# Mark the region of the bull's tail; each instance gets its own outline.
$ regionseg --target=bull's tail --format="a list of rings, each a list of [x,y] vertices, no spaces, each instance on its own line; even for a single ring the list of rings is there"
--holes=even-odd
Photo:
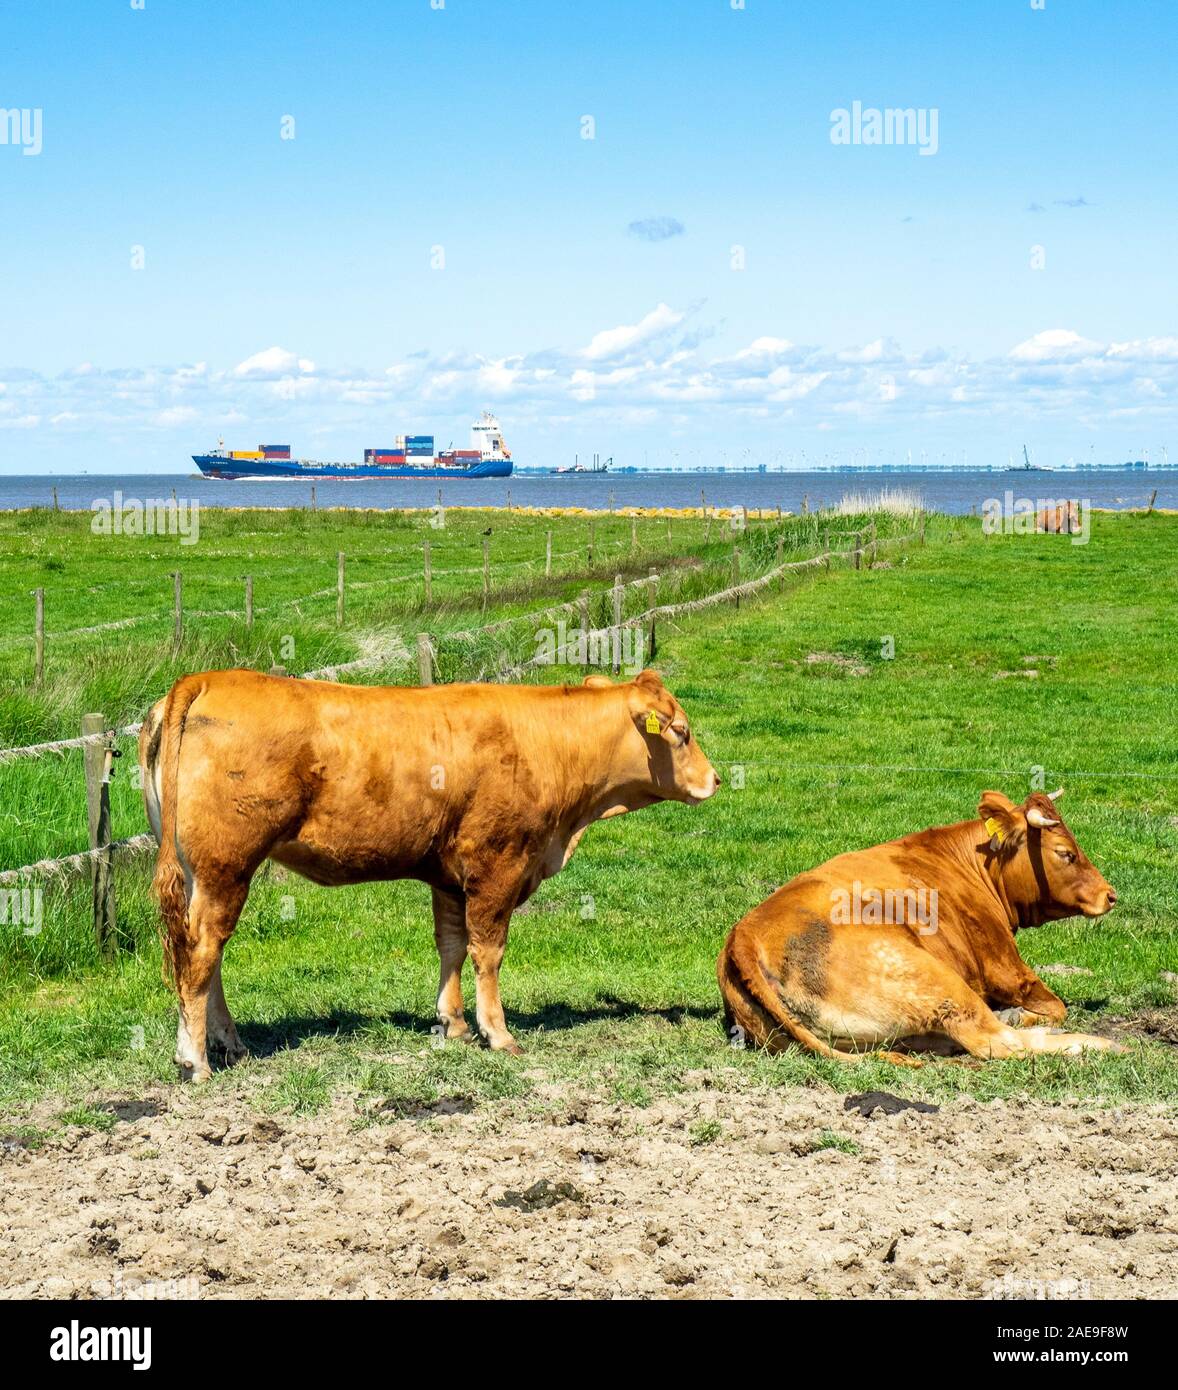
[[[165,979],[176,984],[178,956],[183,952],[187,936],[188,904],[184,871],[179,858],[177,842],[177,808],[180,747],[189,708],[205,687],[197,677],[183,677],[174,684],[166,699],[158,757],[161,768],[160,823],[160,845],[152,888],[160,908],[159,926]]]
[[[791,1042],[796,1042],[818,1055],[845,1063],[854,1063],[883,1056],[887,1060],[905,1065],[922,1066],[921,1061],[893,1052],[856,1053],[839,1051],[820,1038],[789,1010],[779,988],[779,982],[766,966],[756,942],[744,938],[738,926],[730,933],[717,963],[717,977],[725,1005],[725,1026],[728,1034],[769,1052],[780,1052]]]

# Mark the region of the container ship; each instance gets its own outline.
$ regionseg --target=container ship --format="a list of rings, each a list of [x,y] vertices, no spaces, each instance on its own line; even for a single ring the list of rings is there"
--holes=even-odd
[[[487,411],[471,427],[471,449],[436,449],[433,435],[398,436],[392,448],[366,448],[361,462],[327,462],[291,457],[290,445],[262,445],[251,451],[227,451],[221,443],[212,451],[191,457],[205,476],[223,480],[254,479],[479,478],[504,478],[512,475],[513,461],[503,439],[498,420]]]

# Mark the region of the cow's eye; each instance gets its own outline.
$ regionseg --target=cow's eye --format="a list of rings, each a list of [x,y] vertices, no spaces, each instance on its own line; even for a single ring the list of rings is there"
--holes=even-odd
[[[1074,853],[1068,849],[1059,846],[1055,852],[1063,861],[1069,863],[1074,862],[1076,857]]]
[[[684,746],[689,742],[691,737],[689,729],[681,725],[676,724],[672,726],[672,730],[677,737],[678,742],[680,746]]]

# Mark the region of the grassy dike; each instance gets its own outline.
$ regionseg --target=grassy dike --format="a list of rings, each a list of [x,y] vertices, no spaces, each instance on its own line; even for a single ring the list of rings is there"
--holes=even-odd
[[[1178,1052],[1145,1036],[1126,1054],[903,1072],[871,1062],[852,1069],[795,1052],[775,1058],[729,1049],[721,1032],[713,961],[731,923],[794,873],[839,851],[974,814],[980,791],[993,786],[1021,799],[1037,766],[1067,791],[1061,806],[1081,843],[1118,889],[1120,904],[1105,921],[1055,923],[1019,938],[1028,961],[1090,970],[1047,978],[1073,1009],[1073,1027],[1174,1007],[1175,990],[1159,973],[1178,969],[1178,749],[1173,618],[1178,566],[1178,517],[1096,514],[1088,546],[1060,537],[984,537],[976,520],[930,517],[926,544],[883,547],[877,568],[802,571],[752,599],[662,623],[656,665],[680,699],[727,786],[704,807],[661,806],[594,827],[569,866],[516,915],[501,983],[510,1025],[528,1056],[515,1060],[465,1045],[430,1045],[436,966],[426,888],[413,882],[329,891],[268,870],[259,874],[226,959],[226,992],[253,1059],[211,1082],[269,1110],[315,1110],[340,1093],[355,1097],[358,1124],[397,1112],[402,1102],[456,1095],[544,1106],[545,1081],[566,1081],[638,1105],[702,1068],[720,1085],[884,1087],[913,1094],[1171,1100],[1178,1090]],[[452,512],[440,531],[420,515],[373,513],[204,513],[199,544],[91,537],[86,518],[46,512],[0,516],[0,746],[73,735],[88,708],[121,723],[137,718],[181,670],[282,660],[294,672],[381,651],[389,660],[354,680],[415,681],[414,633],[435,634],[442,677],[485,673],[535,652],[535,619],[478,640],[445,635],[594,591],[594,622],[607,621],[611,579],[661,571],[660,601],[680,601],[724,586],[731,573],[732,532],[717,522],[643,517],[633,551],[629,517],[597,517],[590,567],[587,518]],[[0,1111],[17,1124],[33,1105],[65,1122],[108,1123],[100,1101],[173,1080],[174,1003],[161,982],[145,860],[118,873],[119,916],[129,948],[104,964],[92,948],[86,885],[47,890],[42,932],[0,927]],[[78,754],[0,766],[0,867],[79,849],[86,841]],[[779,529],[786,559],[815,553],[823,529],[854,530],[869,518],[813,517],[754,523],[740,539],[742,578],[774,564]],[[180,655],[171,652],[170,571],[184,568],[186,605],[207,614],[240,607],[241,575],[253,573],[258,617],[250,633],[235,613],[189,619]],[[31,687],[31,588],[46,587],[49,639],[45,688]],[[114,780],[115,836],[144,829],[125,757]],[[335,555],[349,555],[346,624],[335,626]],[[481,543],[491,528],[492,598],[482,611]],[[435,571],[433,603],[425,604],[419,567],[427,538]],[[142,616],[127,628],[67,635],[69,629]],[[880,537],[912,529],[908,519],[878,516]],[[545,530],[553,529],[554,573],[544,576]],[[581,679],[583,671],[549,669],[528,679]]]

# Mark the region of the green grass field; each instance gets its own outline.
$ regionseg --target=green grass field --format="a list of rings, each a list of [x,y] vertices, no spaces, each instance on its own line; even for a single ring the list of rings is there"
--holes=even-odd
[[[437,978],[427,889],[413,882],[328,891],[266,869],[258,876],[225,963],[226,993],[252,1060],[212,1081],[275,1109],[315,1109],[339,1094],[356,1095],[358,1120],[376,1103],[453,1095],[543,1103],[543,1081],[567,1081],[638,1104],[703,1068],[732,1086],[885,1087],[914,1094],[1074,1096],[1108,1102],[1172,1099],[1178,1086],[1178,1052],[1158,1041],[1136,1041],[1127,1054],[898,1071],[873,1061],[852,1069],[796,1052],[774,1057],[729,1049],[721,1031],[713,962],[730,924],[793,874],[840,851],[971,816],[986,787],[1024,798],[1037,769],[1067,792],[1061,807],[1081,843],[1118,889],[1120,904],[1107,920],[1060,922],[1019,937],[1031,964],[1064,963],[1092,972],[1047,978],[1072,1007],[1072,1026],[1174,1005],[1178,908],[1178,669],[1171,636],[1178,576],[1178,516],[1097,513],[1088,546],[1051,536],[986,538],[970,518],[930,517],[926,542],[882,546],[876,569],[803,570],[752,599],[661,623],[656,662],[727,784],[718,797],[696,810],[669,804],[593,827],[571,864],[516,915],[501,982],[509,1023],[528,1056],[516,1060],[462,1044],[434,1047],[429,1033]],[[92,537],[86,517],[48,512],[0,515],[0,747],[75,735],[83,712],[100,710],[116,725],[136,720],[181,671],[239,664],[301,671],[374,653],[385,659],[350,680],[415,682],[414,634],[432,633],[443,679],[483,676],[534,654],[536,618],[472,640],[452,634],[592,591],[593,622],[609,621],[608,584],[659,569],[661,603],[722,589],[732,574],[732,532],[715,520],[640,518],[633,550],[629,517],[597,515],[591,567],[587,518],[453,511],[440,531],[422,515],[336,512],[202,513],[200,543]],[[99,1098],[171,1079],[176,1010],[161,978],[146,858],[120,866],[116,887],[124,950],[104,963],[91,940],[89,883],[46,888],[40,933],[0,926],[0,1108],[15,1118],[48,1096],[75,1119]],[[0,870],[86,847],[80,753],[0,765]],[[754,524],[739,538],[742,578],[787,559],[815,554],[823,530],[852,531],[868,519],[815,516]],[[116,838],[145,830],[126,739],[112,794]],[[44,687],[32,686],[32,588],[46,588],[48,640]],[[183,568],[188,618],[180,654],[172,652],[171,571]],[[347,621],[335,625],[336,551],[348,554]],[[240,614],[242,576],[254,575],[257,622],[247,633]],[[482,540],[491,528],[491,599],[483,612]],[[433,604],[422,599],[423,540],[432,542]],[[880,538],[911,531],[910,518],[876,516]],[[582,679],[584,671],[547,668],[527,680]],[[544,576],[545,530],[553,529],[553,574]],[[71,630],[129,618],[130,626],[88,633]],[[628,590],[627,615],[648,605],[645,593]]]

